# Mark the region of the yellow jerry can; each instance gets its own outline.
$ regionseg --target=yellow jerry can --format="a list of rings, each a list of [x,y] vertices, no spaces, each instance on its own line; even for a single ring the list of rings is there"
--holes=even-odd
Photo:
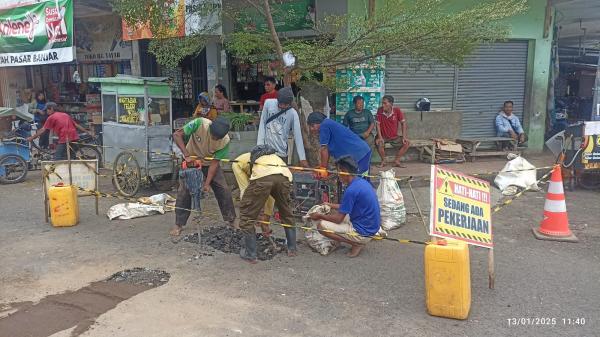
[[[429,315],[458,319],[466,319],[469,314],[471,302],[470,266],[469,251],[468,244],[462,241],[447,239],[438,243],[434,243],[426,246],[424,257],[426,301],[427,308]]]
[[[77,189],[74,185],[63,185],[62,183],[49,187],[48,193],[50,213],[51,222],[54,227],[62,227],[73,226],[77,224],[79,220],[79,213]]]

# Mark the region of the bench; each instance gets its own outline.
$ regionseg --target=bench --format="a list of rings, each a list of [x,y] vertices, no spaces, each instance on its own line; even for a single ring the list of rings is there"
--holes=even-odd
[[[415,148],[419,153],[419,157],[418,157],[420,161],[430,162],[433,164],[435,161],[435,144],[433,140],[409,139],[410,144],[409,148]],[[395,156],[398,149],[394,148],[394,152],[393,156],[387,156],[386,152],[386,160],[391,161],[395,159]],[[385,149],[392,149],[393,147],[390,143],[385,144]]]
[[[462,145],[464,151],[470,161],[474,161],[478,157],[482,157],[505,156],[511,153],[520,155],[520,151],[516,150],[507,151],[503,150],[497,150],[497,146],[498,142],[507,142],[511,143],[511,149],[517,149],[517,141],[511,138],[505,137],[483,137],[481,138],[466,138],[456,139],[456,142]],[[493,150],[485,149],[487,150],[481,150],[480,147],[481,144],[488,144],[492,143]]]

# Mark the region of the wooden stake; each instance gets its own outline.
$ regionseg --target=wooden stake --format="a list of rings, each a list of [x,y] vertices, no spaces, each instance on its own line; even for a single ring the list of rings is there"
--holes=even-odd
[[[495,276],[494,255],[494,251],[491,247],[488,252],[488,267],[489,285],[489,289],[494,289],[495,283]]]

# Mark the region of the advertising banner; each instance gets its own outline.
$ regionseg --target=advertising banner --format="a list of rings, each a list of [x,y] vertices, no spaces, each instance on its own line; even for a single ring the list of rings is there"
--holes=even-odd
[[[179,37],[188,36],[193,34],[216,35],[222,34],[221,15],[222,4],[221,0],[171,0],[165,3],[165,7],[162,11],[163,15],[163,23],[168,28],[167,37]],[[149,25],[143,24],[136,27],[131,27],[122,19],[123,40],[127,41],[143,39],[150,39],[154,37]]]
[[[493,249],[492,232],[490,183],[439,166],[431,165],[431,200],[430,233],[434,236],[450,238],[465,241],[469,244]]]
[[[283,32],[305,30],[313,28],[316,20],[315,0],[296,0],[280,3],[272,3],[271,10],[275,28],[277,32]],[[265,16],[259,13],[257,9],[251,7],[243,12],[238,22],[238,30],[261,31],[268,31],[268,25]]]
[[[121,25],[121,20],[116,15],[108,15],[110,16],[90,17],[75,21],[75,41],[77,57],[77,61],[84,62],[112,61],[129,60],[132,58],[132,51],[131,42],[122,40]]]
[[[37,65],[69,62],[73,61],[73,0],[54,0],[3,9],[0,9],[0,67]]]

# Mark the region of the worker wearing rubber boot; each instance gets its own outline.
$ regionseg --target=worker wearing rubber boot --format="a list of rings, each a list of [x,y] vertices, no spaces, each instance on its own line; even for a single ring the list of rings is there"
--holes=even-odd
[[[248,152],[242,154],[236,158],[232,164],[232,168],[240,193],[240,201],[243,197],[244,193],[250,182],[251,174],[250,161],[252,153]],[[272,232],[269,225],[269,222],[274,213],[274,207],[275,201],[273,197],[269,196],[265,202],[262,214],[260,216],[259,221],[256,225],[261,227],[262,233],[265,237],[269,237]]]
[[[261,145],[254,147],[250,154],[249,172],[251,172],[249,185],[243,193],[240,205],[240,225],[244,239],[244,247],[240,252],[241,258],[250,263],[257,263],[257,243],[255,226],[258,217],[268,198],[272,197],[281,217],[282,224],[293,225],[290,195],[292,178],[292,174],[281,158],[277,156],[276,151],[267,145]],[[287,241],[288,256],[295,256],[297,251],[296,244],[296,232],[295,228],[284,227]]]
[[[173,134],[173,139],[183,154],[188,167],[195,165],[201,166],[204,179],[202,191],[207,192],[212,188],[218,203],[223,219],[234,226],[236,216],[231,191],[227,184],[223,171],[220,165],[220,160],[228,158],[230,140],[228,133],[230,128],[229,121],[221,116],[213,121],[205,118],[195,118]],[[191,199],[190,191],[184,182],[180,179],[175,211],[176,217],[176,223],[170,234],[174,236],[179,236],[190,215]],[[190,137],[186,145],[184,141],[184,137]]]

